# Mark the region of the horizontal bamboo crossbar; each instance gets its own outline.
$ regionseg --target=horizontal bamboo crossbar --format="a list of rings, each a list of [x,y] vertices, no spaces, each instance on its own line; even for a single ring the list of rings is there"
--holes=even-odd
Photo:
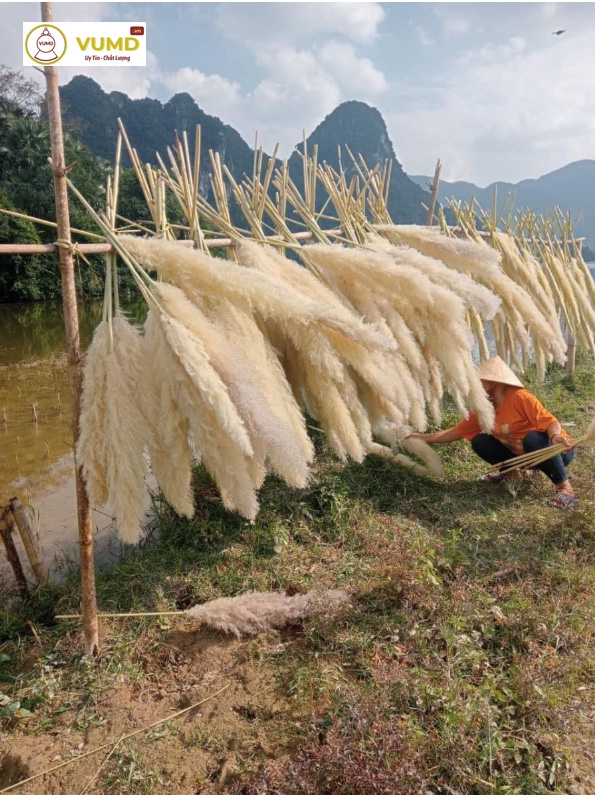
[[[31,254],[58,253],[60,248],[59,244],[0,244],[0,254]],[[84,254],[95,254],[112,253],[117,250],[109,243],[74,243],[75,250]],[[230,247],[236,242],[230,238],[217,238],[205,241],[208,248]],[[297,232],[292,236],[298,240],[305,240],[313,238],[313,232]],[[177,240],[178,245],[189,247],[195,246],[193,240]],[[285,241],[283,236],[276,235],[265,238],[269,241]],[[330,235],[337,234],[339,230],[332,230],[326,233]]]
[[[59,253],[60,246],[56,244],[0,244],[0,255],[20,254],[29,255]],[[74,243],[75,250],[83,254],[100,254],[115,253],[115,248],[109,243]],[[205,240],[206,244],[209,248],[223,248],[233,246],[235,242],[231,237]],[[313,238],[313,233],[308,231],[294,233],[292,237],[297,240],[307,240]],[[194,247],[194,240],[177,240],[178,245],[189,247]],[[280,235],[266,236],[266,240],[283,242],[287,239]],[[341,233],[341,229],[333,229],[325,233],[332,237]],[[576,238],[568,242],[577,243],[582,243],[585,238]],[[455,227],[450,230],[456,233],[461,230]],[[483,237],[488,233],[479,232]]]

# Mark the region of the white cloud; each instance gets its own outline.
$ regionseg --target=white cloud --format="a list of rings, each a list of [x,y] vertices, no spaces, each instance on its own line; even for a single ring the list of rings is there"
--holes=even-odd
[[[537,177],[593,150],[595,143],[593,134],[595,111],[595,58],[590,33],[580,33],[565,44],[558,38],[547,38],[547,45],[530,51],[523,37],[514,37],[499,45],[486,45],[463,54],[441,77],[427,100],[421,99],[413,110],[389,114],[389,128],[397,144],[399,153],[411,173],[425,173],[439,155],[445,164],[444,179],[465,179],[484,185],[496,180],[517,181],[520,177]]]
[[[433,46],[435,43],[434,39],[430,36],[425,27],[421,25],[414,25],[414,31],[423,47]]]
[[[240,101],[240,87],[238,83],[216,74],[208,75],[195,68],[184,67],[176,72],[163,75],[158,80],[173,93],[187,92],[194,98],[199,106],[207,111],[211,108],[215,108],[218,114],[223,114],[225,109],[230,109]]]
[[[349,91],[351,95],[372,96],[387,90],[388,84],[382,72],[375,68],[370,59],[357,57],[354,47],[348,44],[344,44],[331,40],[322,45],[318,53],[320,62],[339,84]]]
[[[302,136],[302,127],[309,131],[342,101],[342,92],[338,81],[325,67],[314,52],[285,46],[262,49],[257,56],[258,63],[267,75],[252,88],[243,92],[239,84],[217,74],[208,75],[196,69],[185,68],[158,77],[157,81],[167,89],[168,94],[187,91],[205,112],[219,117],[236,128],[250,144],[258,130],[260,143],[269,152],[277,142],[282,146],[282,154],[288,154]],[[375,84],[379,86],[379,77],[374,75]],[[352,66],[354,60],[343,54]],[[372,73],[371,63],[368,71]]]
[[[557,14],[559,7],[559,3],[545,3],[541,4],[541,13],[545,18],[550,19],[554,18]]]
[[[263,123],[270,129],[265,144],[280,143],[285,151],[300,141],[303,127],[309,130],[340,103],[342,98],[341,89],[333,76],[326,71],[312,52],[285,47],[261,52],[258,59],[270,75],[260,82],[246,97],[243,110],[243,127],[262,130]]]
[[[460,16],[454,16],[452,17],[445,13],[442,17],[443,28],[444,32],[447,37],[456,37],[468,33],[471,29],[471,19]]]
[[[217,8],[217,25],[223,36],[243,44],[250,49],[256,49],[265,44],[295,43],[304,37],[311,37],[320,34],[340,34],[355,41],[364,42],[373,41],[377,35],[379,26],[385,17],[385,13],[380,4],[375,2],[329,2],[311,3],[220,3]]]

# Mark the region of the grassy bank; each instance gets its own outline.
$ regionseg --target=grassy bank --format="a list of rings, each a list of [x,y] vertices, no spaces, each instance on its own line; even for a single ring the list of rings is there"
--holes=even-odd
[[[25,786],[25,793],[80,792],[113,750],[87,792],[280,793],[367,795],[374,793],[522,793],[590,791],[595,669],[592,652],[595,604],[595,510],[592,453],[582,450],[569,473],[582,500],[579,510],[563,513],[547,506],[552,487],[543,475],[528,479],[515,490],[476,482],[485,468],[464,442],[440,450],[448,476],[442,484],[419,478],[371,456],[363,465],[341,465],[329,454],[319,433],[313,431],[318,448],[317,474],[307,492],[296,492],[269,478],[261,493],[262,511],[254,526],[225,512],[206,476],[197,471],[198,516],[191,522],[181,521],[157,498],[155,523],[144,544],[97,578],[99,609],[108,612],[184,609],[194,603],[255,589],[297,592],[326,587],[345,588],[353,594],[353,609],[332,622],[320,616],[281,633],[239,640],[201,629],[175,618],[102,621],[100,658],[91,662],[81,658],[79,627],[50,624],[51,613],[78,612],[78,585],[75,575],[66,586],[38,593],[35,605],[0,616],[0,691],[5,694],[0,737],[0,788],[107,742],[106,749]],[[583,432],[595,407],[595,366],[583,359],[571,384],[557,367],[535,391],[575,436]],[[189,714],[116,746],[119,737],[219,692],[226,690]],[[449,410],[445,425],[457,419]]]

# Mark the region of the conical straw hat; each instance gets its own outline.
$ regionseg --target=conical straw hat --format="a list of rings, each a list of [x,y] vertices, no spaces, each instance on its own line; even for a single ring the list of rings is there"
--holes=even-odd
[[[479,364],[478,371],[480,379],[491,381],[518,387],[523,387],[524,385],[504,361],[499,356],[495,356]]]

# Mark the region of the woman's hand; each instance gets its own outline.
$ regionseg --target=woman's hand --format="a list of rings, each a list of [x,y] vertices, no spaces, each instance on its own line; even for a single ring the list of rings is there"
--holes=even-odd
[[[572,450],[574,446],[571,439],[563,434],[559,433],[555,433],[550,437],[551,445],[564,444],[565,448],[564,452]]]
[[[415,438],[420,439],[429,444],[448,444],[460,440],[461,438],[454,428],[455,427],[432,433],[410,433],[405,439]]]

